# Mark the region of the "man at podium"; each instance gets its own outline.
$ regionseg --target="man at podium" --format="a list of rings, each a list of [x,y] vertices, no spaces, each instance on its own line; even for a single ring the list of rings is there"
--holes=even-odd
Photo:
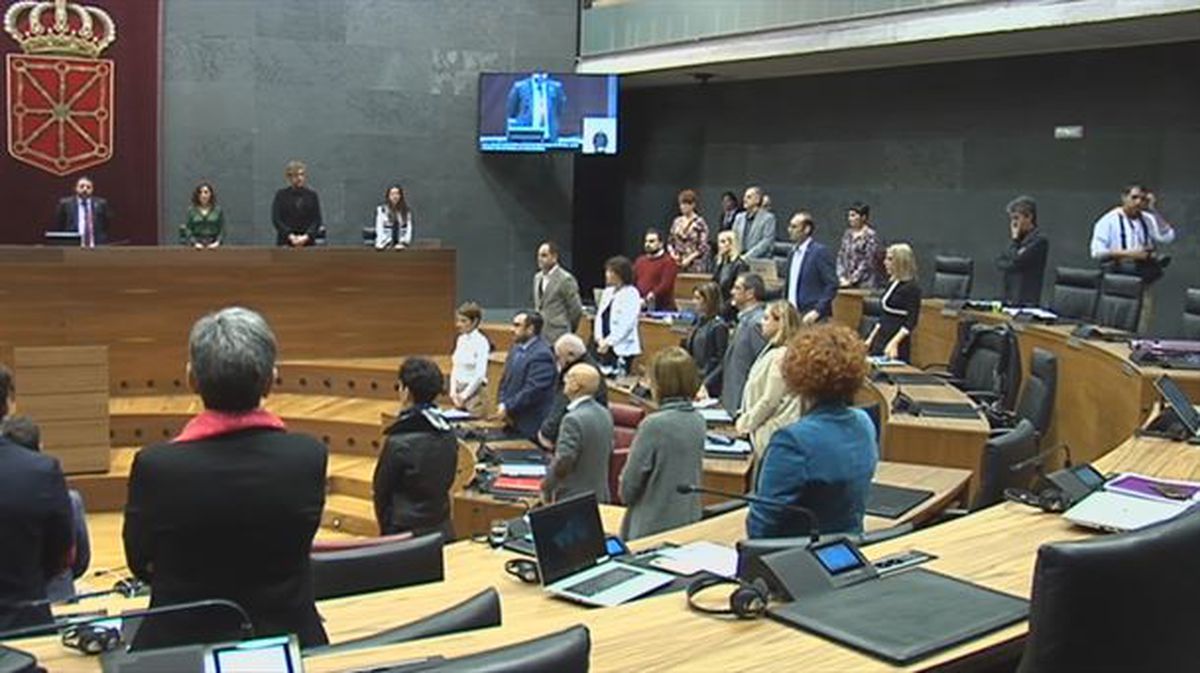
[[[108,242],[108,229],[111,219],[111,212],[105,199],[94,196],[94,185],[90,177],[82,176],[75,182],[75,195],[59,199],[56,217],[56,229],[61,232],[75,233],[79,235],[81,247],[91,248]]]

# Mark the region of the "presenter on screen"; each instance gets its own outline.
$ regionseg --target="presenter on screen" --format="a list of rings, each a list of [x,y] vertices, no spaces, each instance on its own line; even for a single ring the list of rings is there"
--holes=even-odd
[[[56,215],[56,227],[59,231],[79,233],[81,247],[90,248],[107,243],[109,226],[111,219],[111,211],[105,199],[94,196],[94,184],[90,177],[82,176],[76,182],[74,195],[60,199]]]
[[[290,185],[276,192],[272,206],[272,222],[277,232],[277,245],[288,247],[304,247],[314,245],[318,234],[323,227],[318,193],[306,187],[306,165],[298,160],[288,161],[285,167],[285,176]]]
[[[412,213],[408,205],[404,191],[401,185],[397,183],[391,186],[386,193],[384,202],[376,208],[375,227],[375,249],[402,249],[408,246],[412,240]]]
[[[510,140],[531,139],[531,136],[536,136],[545,141],[557,141],[559,134],[559,118],[565,106],[566,96],[562,83],[543,72],[535,72],[526,78],[515,81],[509,90],[506,107],[507,125],[507,134]]]

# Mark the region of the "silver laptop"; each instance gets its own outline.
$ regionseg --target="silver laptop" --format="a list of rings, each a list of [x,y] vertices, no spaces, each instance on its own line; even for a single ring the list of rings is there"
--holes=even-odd
[[[1066,511],[1062,516],[1071,522],[1084,527],[1114,532],[1124,532],[1138,529],[1170,519],[1187,510],[1191,502],[1164,502],[1102,490],[1097,490],[1089,495]]]
[[[615,606],[641,596],[669,583],[674,579],[671,575],[624,564],[608,557],[595,493],[587,492],[529,512],[529,523],[533,538],[540,578],[546,591],[554,595],[590,605]]]

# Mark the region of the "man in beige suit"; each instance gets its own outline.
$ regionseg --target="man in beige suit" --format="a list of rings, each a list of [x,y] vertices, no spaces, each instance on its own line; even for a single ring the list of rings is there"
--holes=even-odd
[[[560,336],[569,332],[574,332],[582,316],[582,303],[577,282],[574,276],[559,265],[559,250],[555,243],[547,241],[537,248],[537,261],[539,268],[533,279],[533,289],[534,309],[544,317],[543,337],[551,344],[555,343]]]

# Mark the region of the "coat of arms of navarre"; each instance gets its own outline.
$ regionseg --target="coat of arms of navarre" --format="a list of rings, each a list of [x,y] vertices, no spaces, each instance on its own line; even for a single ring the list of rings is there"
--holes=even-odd
[[[113,153],[114,62],[98,56],[116,40],[116,26],[111,17],[100,8],[71,3],[66,0],[20,0],[10,5],[4,15],[4,30],[20,45],[24,54],[10,53],[7,57],[8,152],[17,160],[59,176],[67,175],[109,161]]]

